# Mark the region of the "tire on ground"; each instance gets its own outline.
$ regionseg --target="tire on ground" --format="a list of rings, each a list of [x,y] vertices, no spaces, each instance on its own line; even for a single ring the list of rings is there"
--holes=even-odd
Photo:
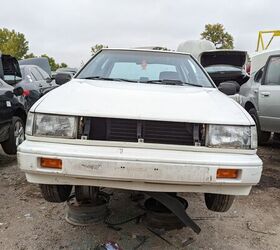
[[[75,194],[77,201],[84,201],[86,200],[93,201],[97,199],[98,195],[99,188],[98,187],[90,186],[75,186]]]
[[[64,202],[68,199],[70,195],[72,190],[72,186],[70,185],[56,185],[40,184],[40,187],[42,195],[45,200],[49,202],[59,203]]]
[[[205,193],[204,195],[207,208],[212,211],[219,212],[226,212],[229,210],[233,203],[235,196],[231,195],[215,194]]]
[[[258,138],[258,143],[259,145],[263,145],[268,142],[271,136],[271,133],[269,132],[261,131],[261,129],[258,117],[257,112],[255,108],[251,108],[248,112],[254,120],[256,124],[257,128]]]
[[[3,149],[6,154],[13,155],[17,153],[17,148],[15,135],[14,130],[15,132],[15,124],[18,122],[20,122],[24,130],[24,124],[21,118],[16,116],[14,117],[13,117],[11,126],[9,130],[9,136],[8,140],[4,141],[1,145]],[[23,132],[24,135],[24,131]]]

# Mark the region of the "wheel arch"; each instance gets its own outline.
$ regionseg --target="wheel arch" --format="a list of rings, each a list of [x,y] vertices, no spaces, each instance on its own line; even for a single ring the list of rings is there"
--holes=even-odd
[[[25,125],[26,123],[27,116],[26,113],[23,109],[19,108],[15,110],[14,115],[15,116],[17,116],[21,118]]]
[[[247,112],[251,109],[253,108],[257,110],[255,106],[251,101],[247,101],[244,107]]]

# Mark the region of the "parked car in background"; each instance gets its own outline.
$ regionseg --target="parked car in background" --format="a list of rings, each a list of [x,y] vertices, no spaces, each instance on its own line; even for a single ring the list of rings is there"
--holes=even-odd
[[[19,63],[17,59],[9,55],[0,54],[0,70],[1,88],[2,88],[1,95],[2,100],[1,112],[9,112],[10,122],[6,122],[6,118],[0,123],[4,124],[0,132],[2,136],[0,141],[5,152],[9,154],[15,154],[17,146],[21,143],[24,138],[24,130],[27,113],[34,103],[42,97],[46,93],[58,86],[55,82],[51,82],[50,75],[45,71],[33,63],[37,63],[43,67],[49,64],[47,58],[37,58],[33,60],[28,59],[26,63],[23,59],[23,65],[19,66]],[[29,66],[28,62],[32,62],[33,64]],[[14,97],[13,90],[17,96],[18,97]]]
[[[104,187],[157,192],[191,192],[204,193],[206,206],[211,210],[225,213],[231,206],[235,195],[248,195],[253,185],[259,182],[262,170],[262,162],[256,153],[257,143],[256,125],[250,115],[239,105],[219,91],[201,65],[190,54],[171,52],[125,49],[103,49],[92,58],[75,76],[71,81],[50,92],[32,107],[28,115],[26,130],[26,140],[19,146],[18,155],[19,167],[25,172],[28,182],[39,183],[44,199],[53,202],[63,202],[69,198],[73,186],[75,186],[77,200],[80,193],[84,197],[90,194],[95,195],[99,187]]]
[[[78,71],[78,69],[76,68],[66,67],[64,68],[60,68],[56,70],[56,73],[68,73],[72,74],[73,77]]]
[[[241,100],[241,104],[249,113],[253,118],[257,126],[258,132],[258,139],[260,144],[266,143],[270,138],[272,132],[276,132],[275,136],[279,138],[280,128],[280,53],[278,54],[270,55],[267,61],[259,70],[252,74],[250,80],[243,85],[240,89]]]
[[[39,67],[47,73],[50,78],[51,74],[51,68],[48,59],[44,57],[40,57],[38,58],[34,58],[24,59],[19,61],[19,65],[35,65]]]
[[[19,85],[30,92],[30,97],[32,94],[35,98],[32,100],[30,108],[35,102],[35,101],[46,93],[51,90],[57,86],[53,80],[51,78],[44,70],[39,67],[35,65],[20,65],[22,76],[23,79]]]
[[[18,145],[22,143],[24,139],[24,131],[26,120],[27,115],[26,111],[24,107],[23,98],[17,98],[23,94],[23,89],[19,87],[15,89],[11,86],[0,79],[0,143],[5,153],[10,154],[16,154]]]
[[[193,55],[201,64],[205,69],[221,92],[229,96],[236,101],[240,103],[240,96],[239,94],[240,86],[246,82],[250,78],[246,71],[246,68],[248,60],[248,56],[246,51],[230,50],[217,50],[212,42],[205,40],[190,40],[184,42],[180,44],[177,49],[178,52],[189,53]]]
[[[206,70],[218,88],[221,82],[231,81],[238,83],[239,88],[243,84],[250,78],[246,72],[245,66],[247,61],[247,51],[225,50],[215,50],[213,51],[206,51],[201,53],[199,58],[201,64]]]
[[[280,50],[279,49],[277,50],[267,50],[250,54],[249,62],[248,63],[247,67],[247,71],[250,75],[254,74],[262,68],[263,68],[267,61],[270,56],[280,54]]]
[[[199,59],[200,62],[212,79],[217,87],[224,93],[228,95],[233,99],[239,102],[240,97],[239,94],[240,88],[243,84],[249,80],[249,76],[246,71],[246,65],[248,56],[246,51],[228,50],[214,50],[210,51],[205,51],[200,54]]]
[[[32,86],[38,89],[41,96],[45,94],[58,86],[52,78],[51,71],[51,70],[48,59],[44,57],[40,57],[42,58],[33,58],[21,60],[19,62],[22,73],[25,80],[31,84],[28,85],[34,85]]]
[[[9,55],[1,55],[2,60],[3,70],[2,79],[7,83],[14,87],[14,88],[21,87],[23,88],[24,92],[23,94],[26,100],[25,105],[25,109],[28,111],[35,102],[43,95],[57,86],[48,73],[40,67],[34,64],[42,65],[40,66],[48,65],[49,68],[48,59],[44,58],[38,58],[22,60],[20,62],[20,66],[18,61],[13,57]],[[31,65],[27,63],[32,63]]]

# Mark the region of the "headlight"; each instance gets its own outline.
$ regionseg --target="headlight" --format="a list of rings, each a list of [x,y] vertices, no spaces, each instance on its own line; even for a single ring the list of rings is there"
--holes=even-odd
[[[33,131],[34,114],[34,113],[29,112],[27,118],[26,122],[25,133],[28,135],[32,135]]]
[[[69,116],[41,114],[35,114],[34,121],[33,130],[33,134],[34,136],[55,137],[72,138],[76,138],[77,126],[77,120],[75,117]]]
[[[257,136],[256,127],[254,126],[251,127],[247,126],[241,126],[213,125],[209,125],[208,128],[207,138],[206,141],[206,145],[210,147],[229,148],[249,149],[253,149],[257,148]]]

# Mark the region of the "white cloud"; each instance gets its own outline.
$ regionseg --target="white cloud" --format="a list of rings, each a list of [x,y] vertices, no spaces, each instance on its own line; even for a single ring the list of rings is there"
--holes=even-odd
[[[25,34],[30,44],[30,52],[40,55],[45,53],[56,58],[60,62],[64,61],[72,66],[79,66],[81,61],[86,61],[90,56],[90,47],[98,42],[114,47],[129,47],[153,45],[160,45],[175,49],[179,42],[190,39],[199,39],[206,23],[222,23],[235,39],[235,46],[240,49],[251,51],[255,50],[258,31],[264,29],[278,29],[276,22],[279,18],[278,9],[280,5],[277,1],[269,0],[239,0],[231,1],[215,0],[209,1],[195,0],[144,0],[140,1],[124,0],[104,0],[100,1],[82,0],[77,1],[61,0],[49,0],[45,1],[31,0],[14,0],[1,3],[0,23],[2,27],[12,28]]]

